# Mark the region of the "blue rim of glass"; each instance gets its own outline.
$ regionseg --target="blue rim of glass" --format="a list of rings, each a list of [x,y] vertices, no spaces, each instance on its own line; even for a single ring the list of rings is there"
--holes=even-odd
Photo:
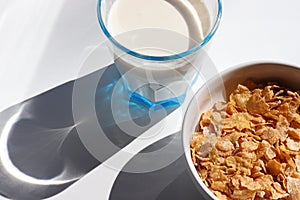
[[[152,56],[141,54],[138,53],[127,48],[115,40],[111,34],[110,34],[105,25],[102,16],[101,8],[101,4],[103,0],[98,0],[97,10],[98,20],[99,23],[102,30],[108,39],[116,46],[123,51],[135,57],[140,58],[145,60],[158,61],[168,61],[173,60],[191,55],[192,54],[204,47],[211,39],[215,33],[219,26],[222,14],[222,5],[221,0],[217,0],[218,4],[218,10],[217,17],[214,24],[212,28],[205,38],[195,47],[181,53],[168,56]]]

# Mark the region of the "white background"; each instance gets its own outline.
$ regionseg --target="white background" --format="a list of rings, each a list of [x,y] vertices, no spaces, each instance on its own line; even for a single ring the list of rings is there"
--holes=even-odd
[[[82,62],[89,52],[104,39],[97,22],[96,9],[97,0],[0,0],[0,92],[1,96],[0,105],[0,111],[8,107],[76,77]],[[243,62],[261,60],[277,61],[300,66],[300,0],[294,0],[284,1],[280,0],[223,0],[223,15],[221,24],[214,38],[208,53],[220,71]],[[58,199],[80,199],[80,195],[92,197],[99,197],[103,192],[99,186],[103,180],[97,178],[97,169],[92,173],[64,192]]]

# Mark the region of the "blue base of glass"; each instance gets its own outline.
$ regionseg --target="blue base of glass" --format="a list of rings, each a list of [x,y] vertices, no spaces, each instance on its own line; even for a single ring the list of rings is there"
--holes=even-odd
[[[157,102],[153,102],[146,98],[135,92],[130,92],[129,90],[128,95],[129,93],[129,98],[133,101],[140,103],[153,110],[158,110],[158,109],[170,107],[175,106],[179,106],[183,103],[186,96],[185,94],[178,97],[176,97],[169,99]]]
[[[172,107],[176,106],[180,106],[184,101],[186,96],[186,94],[184,94],[178,97],[173,97],[169,99],[161,101],[157,101],[157,102],[152,101],[138,93],[132,91],[126,82],[126,80],[122,79],[123,84],[126,91],[131,102],[132,101],[133,101],[148,108],[152,110],[158,110],[164,108]]]
[[[158,110],[162,108],[176,107],[181,105],[184,101],[186,97],[186,95],[185,93],[180,96],[171,98],[166,100],[154,102],[147,98],[136,92],[132,91],[126,82],[121,76],[120,78],[122,79],[123,85],[123,86],[127,92],[128,96],[130,100],[131,101],[135,102],[140,105],[144,105],[145,107],[150,109],[153,110]],[[192,87],[196,82],[197,81],[199,76],[199,71],[194,77],[190,84],[190,87]]]

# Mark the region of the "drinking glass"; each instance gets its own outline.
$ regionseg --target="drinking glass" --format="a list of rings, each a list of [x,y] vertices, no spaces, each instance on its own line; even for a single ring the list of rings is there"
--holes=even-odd
[[[121,80],[124,87],[130,98],[149,107],[157,105],[165,107],[168,106],[181,104],[184,100],[188,88],[192,86],[199,77],[200,68],[202,67],[203,53],[207,47],[209,42],[215,33],[219,25],[222,12],[222,5],[220,0],[158,0],[173,6],[179,12],[187,26],[188,34],[183,34],[179,31],[169,29],[168,27],[142,26],[136,29],[126,31],[119,34],[113,34],[109,19],[113,7],[116,2],[121,0],[99,0],[97,8],[100,26],[108,41],[114,55],[114,62],[121,75]],[[162,11],[158,6],[156,10],[153,16]],[[140,9],[137,5],[134,9]]]

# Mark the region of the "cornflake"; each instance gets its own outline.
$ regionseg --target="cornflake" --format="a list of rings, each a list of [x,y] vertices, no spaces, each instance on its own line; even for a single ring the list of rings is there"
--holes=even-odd
[[[221,200],[256,200],[265,199],[300,200],[300,97],[299,92],[291,91],[286,88],[277,85],[273,83],[263,84],[259,84],[249,81],[246,86],[239,84],[229,97],[229,102],[217,102],[212,109],[202,114],[198,125],[196,131],[193,135],[190,148],[193,162],[197,170],[199,175],[208,188]]]

